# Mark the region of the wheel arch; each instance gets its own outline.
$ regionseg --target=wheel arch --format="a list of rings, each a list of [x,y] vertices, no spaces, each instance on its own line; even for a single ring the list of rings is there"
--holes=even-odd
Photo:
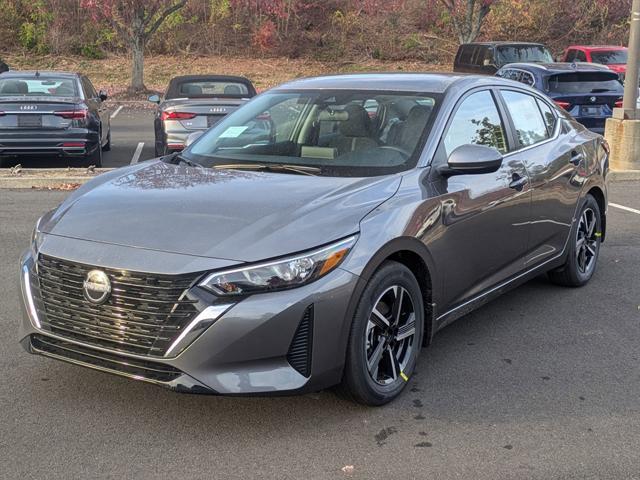
[[[598,205],[600,210],[601,222],[601,243],[604,242],[606,235],[606,214],[607,204],[605,195],[602,189],[598,186],[593,186],[587,191],[587,195],[590,195],[594,197]]]
[[[413,237],[401,237],[392,240],[381,247],[371,258],[359,275],[359,280],[350,301],[347,311],[347,320],[345,324],[345,335],[347,335],[359,300],[365,287],[373,275],[385,261],[395,261],[402,264],[411,270],[419,284],[422,292],[425,312],[425,328],[423,345],[430,345],[436,330],[436,301],[438,297],[438,291],[437,274],[434,261],[427,247],[419,240]]]

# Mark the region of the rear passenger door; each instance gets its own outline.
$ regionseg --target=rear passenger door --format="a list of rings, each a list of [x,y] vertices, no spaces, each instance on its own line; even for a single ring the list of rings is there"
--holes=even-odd
[[[518,158],[505,158],[501,167],[494,173],[468,175],[444,176],[434,173],[434,185],[441,190],[442,221],[446,230],[442,236],[434,240],[430,246],[433,257],[437,259],[440,271],[444,272],[443,289],[444,295],[442,309],[452,310],[523,270],[528,236],[530,208],[530,189],[525,167]],[[511,141],[508,136],[507,123],[496,102],[495,92],[489,89],[471,91],[459,101],[448,123],[434,159],[434,172],[439,171],[437,166],[445,164],[452,151],[464,144],[478,144],[495,148],[505,155],[509,153]]]
[[[573,129],[563,128],[562,121],[556,114],[555,109],[546,100],[527,92],[501,88],[500,95],[513,124],[516,144],[514,151],[506,157],[523,164],[526,168],[532,189],[531,225],[527,257],[525,263],[528,269],[557,256],[562,252],[571,227],[576,204],[582,187],[579,174],[584,154],[581,140]]]

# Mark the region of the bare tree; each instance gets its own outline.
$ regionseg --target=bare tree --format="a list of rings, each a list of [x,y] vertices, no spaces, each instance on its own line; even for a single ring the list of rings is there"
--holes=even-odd
[[[440,0],[449,13],[451,17],[454,29],[458,37],[460,43],[469,43],[475,41],[479,35],[485,19],[490,12],[492,6],[498,0]]]
[[[132,66],[131,81],[129,89],[131,93],[141,92],[146,90],[144,83],[144,54],[145,46],[166,19],[172,14],[186,5],[187,0],[84,0],[83,6],[91,11],[95,19],[103,19],[108,22],[117,34],[128,45],[132,59]]]

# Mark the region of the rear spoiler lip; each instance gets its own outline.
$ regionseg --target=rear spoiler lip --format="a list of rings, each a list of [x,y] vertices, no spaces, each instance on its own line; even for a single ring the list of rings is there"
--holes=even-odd
[[[54,104],[71,104],[75,105],[83,103],[83,99],[80,97],[72,97],[40,96],[6,96],[0,95],[0,103],[31,103]]]

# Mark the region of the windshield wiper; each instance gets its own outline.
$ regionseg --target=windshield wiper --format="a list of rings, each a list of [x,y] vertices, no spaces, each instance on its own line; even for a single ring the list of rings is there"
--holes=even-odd
[[[192,167],[202,167],[202,165],[198,163],[188,159],[180,154],[181,152],[175,152],[167,156],[165,161],[169,163],[178,165],[181,164],[185,164]]]
[[[266,164],[248,163],[240,163],[236,164],[226,164],[214,165],[214,168],[221,169],[237,169],[256,170],[274,172],[287,172],[305,175],[316,176],[322,172],[321,168],[317,167],[297,165],[273,163]]]

